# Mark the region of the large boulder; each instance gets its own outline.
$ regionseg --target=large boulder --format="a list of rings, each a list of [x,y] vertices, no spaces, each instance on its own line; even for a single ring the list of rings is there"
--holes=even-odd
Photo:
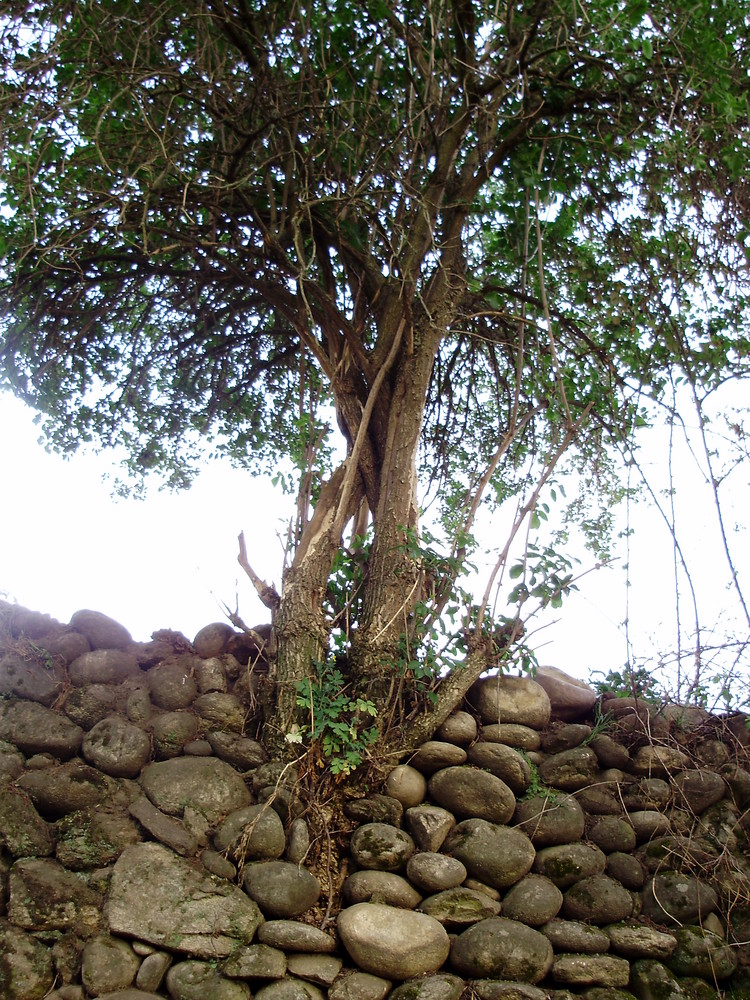
[[[475,924],[454,939],[451,948],[451,965],[455,971],[468,978],[493,978],[519,981],[534,984],[543,979],[552,966],[553,950],[549,941],[544,935],[518,922],[501,917],[492,917]]]
[[[429,795],[432,799],[458,817],[477,818],[500,824],[508,823],[512,817],[516,806],[516,799],[508,785],[493,774],[468,766],[456,766],[440,770],[431,777],[428,784]]]
[[[585,717],[592,711],[597,699],[597,694],[588,684],[569,675],[563,671],[553,666],[539,666],[533,679],[545,690],[549,698],[551,707],[551,717],[564,721],[573,721]]]
[[[478,681],[471,690],[471,696],[481,716],[483,723],[489,724],[508,723],[517,724],[541,731],[549,722],[551,709],[549,697],[541,686],[529,678],[498,675]]]
[[[361,970],[383,978],[402,980],[435,972],[443,965],[450,951],[450,943],[447,932],[439,922],[429,915],[377,904],[361,903],[341,911],[338,918],[338,930],[343,944],[353,961]]]
[[[144,768],[141,774],[142,787],[155,806],[168,814],[181,815],[188,804],[204,815],[209,822],[216,822],[232,811],[250,805],[251,796],[240,774],[224,762],[212,757],[183,756],[151,764]]]
[[[532,867],[535,857],[535,851],[529,836],[514,828],[493,824],[481,819],[469,819],[458,824],[447,837],[443,846],[444,852],[462,862],[471,876],[497,889],[504,889],[518,882]]]

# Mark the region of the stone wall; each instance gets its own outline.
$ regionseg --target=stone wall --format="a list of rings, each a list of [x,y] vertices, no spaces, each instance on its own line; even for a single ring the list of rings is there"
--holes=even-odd
[[[191,642],[175,632],[157,632],[150,643],[134,643],[124,628],[98,612],[80,611],[64,626],[39,613],[0,603],[0,996],[5,1000],[81,1000],[88,997],[190,1000],[404,1000],[571,1000],[660,1000],[750,996],[750,865],[747,848],[750,772],[746,718],[716,718],[694,709],[650,706],[623,698],[598,703],[588,687],[548,668],[537,678],[487,678],[473,689],[470,705],[447,720],[433,741],[383,775],[383,785],[353,798],[342,785],[343,816],[324,795],[311,796],[305,768],[270,761],[253,728],[253,703],[265,665],[254,642],[225,625],[209,625]]]

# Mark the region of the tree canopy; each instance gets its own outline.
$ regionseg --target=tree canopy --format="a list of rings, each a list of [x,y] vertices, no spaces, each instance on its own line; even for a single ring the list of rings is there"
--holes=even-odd
[[[287,729],[304,679],[312,685],[337,642],[342,687],[356,680],[377,709],[428,670],[418,621],[439,619],[466,554],[478,501],[521,497],[521,513],[533,517],[539,487],[568,448],[596,474],[614,442],[627,440],[670,381],[681,377],[702,393],[747,372],[750,343],[748,313],[750,27],[744,3],[668,0],[657,9],[641,0],[426,1],[192,0],[10,3],[0,21],[2,382],[44,414],[46,434],[62,450],[89,441],[126,446],[133,472],[159,470],[173,486],[187,484],[207,444],[256,472],[290,462],[301,483],[292,557],[281,594],[265,593],[275,617],[276,726]],[[430,695],[433,729],[500,650],[483,605],[462,621],[460,668],[417,685],[409,715]],[[450,544],[442,561],[419,538],[419,505],[437,496]],[[342,569],[342,532],[351,523],[362,546]],[[346,577],[349,597],[334,605],[331,581]]]

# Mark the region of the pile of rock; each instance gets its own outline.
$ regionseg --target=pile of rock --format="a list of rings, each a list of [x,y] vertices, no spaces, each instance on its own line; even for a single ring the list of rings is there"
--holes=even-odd
[[[468,707],[450,718],[432,741],[390,772],[382,792],[349,802],[346,812],[354,823],[340,912],[312,927],[311,916],[324,912],[321,883],[306,866],[311,839],[294,767],[270,760],[248,730],[261,652],[257,644],[224,625],[208,626],[190,643],[174,633],[157,633],[153,643],[134,644],[123,627],[96,612],[78,612],[67,627],[23,608],[1,609],[7,639],[0,653],[0,995],[19,1000],[82,1000],[86,997],[191,1000],[383,1000],[458,1000],[462,995],[494,1000],[694,998],[749,995],[750,869],[745,850],[750,787],[745,719],[723,723],[692,710],[661,710],[625,698],[601,705],[608,724],[592,727],[593,692],[549,667],[537,679],[494,677],[478,682]]]

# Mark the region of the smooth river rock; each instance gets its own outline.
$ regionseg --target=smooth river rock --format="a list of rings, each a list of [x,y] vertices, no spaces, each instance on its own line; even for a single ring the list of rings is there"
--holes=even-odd
[[[477,923],[454,939],[451,948],[451,966],[456,972],[469,978],[491,978],[515,980],[535,984],[545,977],[553,963],[553,949],[548,939],[540,933],[518,922],[501,917],[493,917]]]
[[[353,961],[361,970],[383,978],[401,980],[436,972],[446,960],[450,951],[450,942],[447,932],[439,922],[429,915],[378,904],[360,903],[341,911],[338,918],[338,930],[343,944]]]
[[[516,806],[515,796],[506,783],[494,775],[482,770],[467,766],[456,766],[440,770],[431,777],[428,783],[428,790],[430,798],[458,817],[477,818],[500,824],[507,824],[512,817]]]

